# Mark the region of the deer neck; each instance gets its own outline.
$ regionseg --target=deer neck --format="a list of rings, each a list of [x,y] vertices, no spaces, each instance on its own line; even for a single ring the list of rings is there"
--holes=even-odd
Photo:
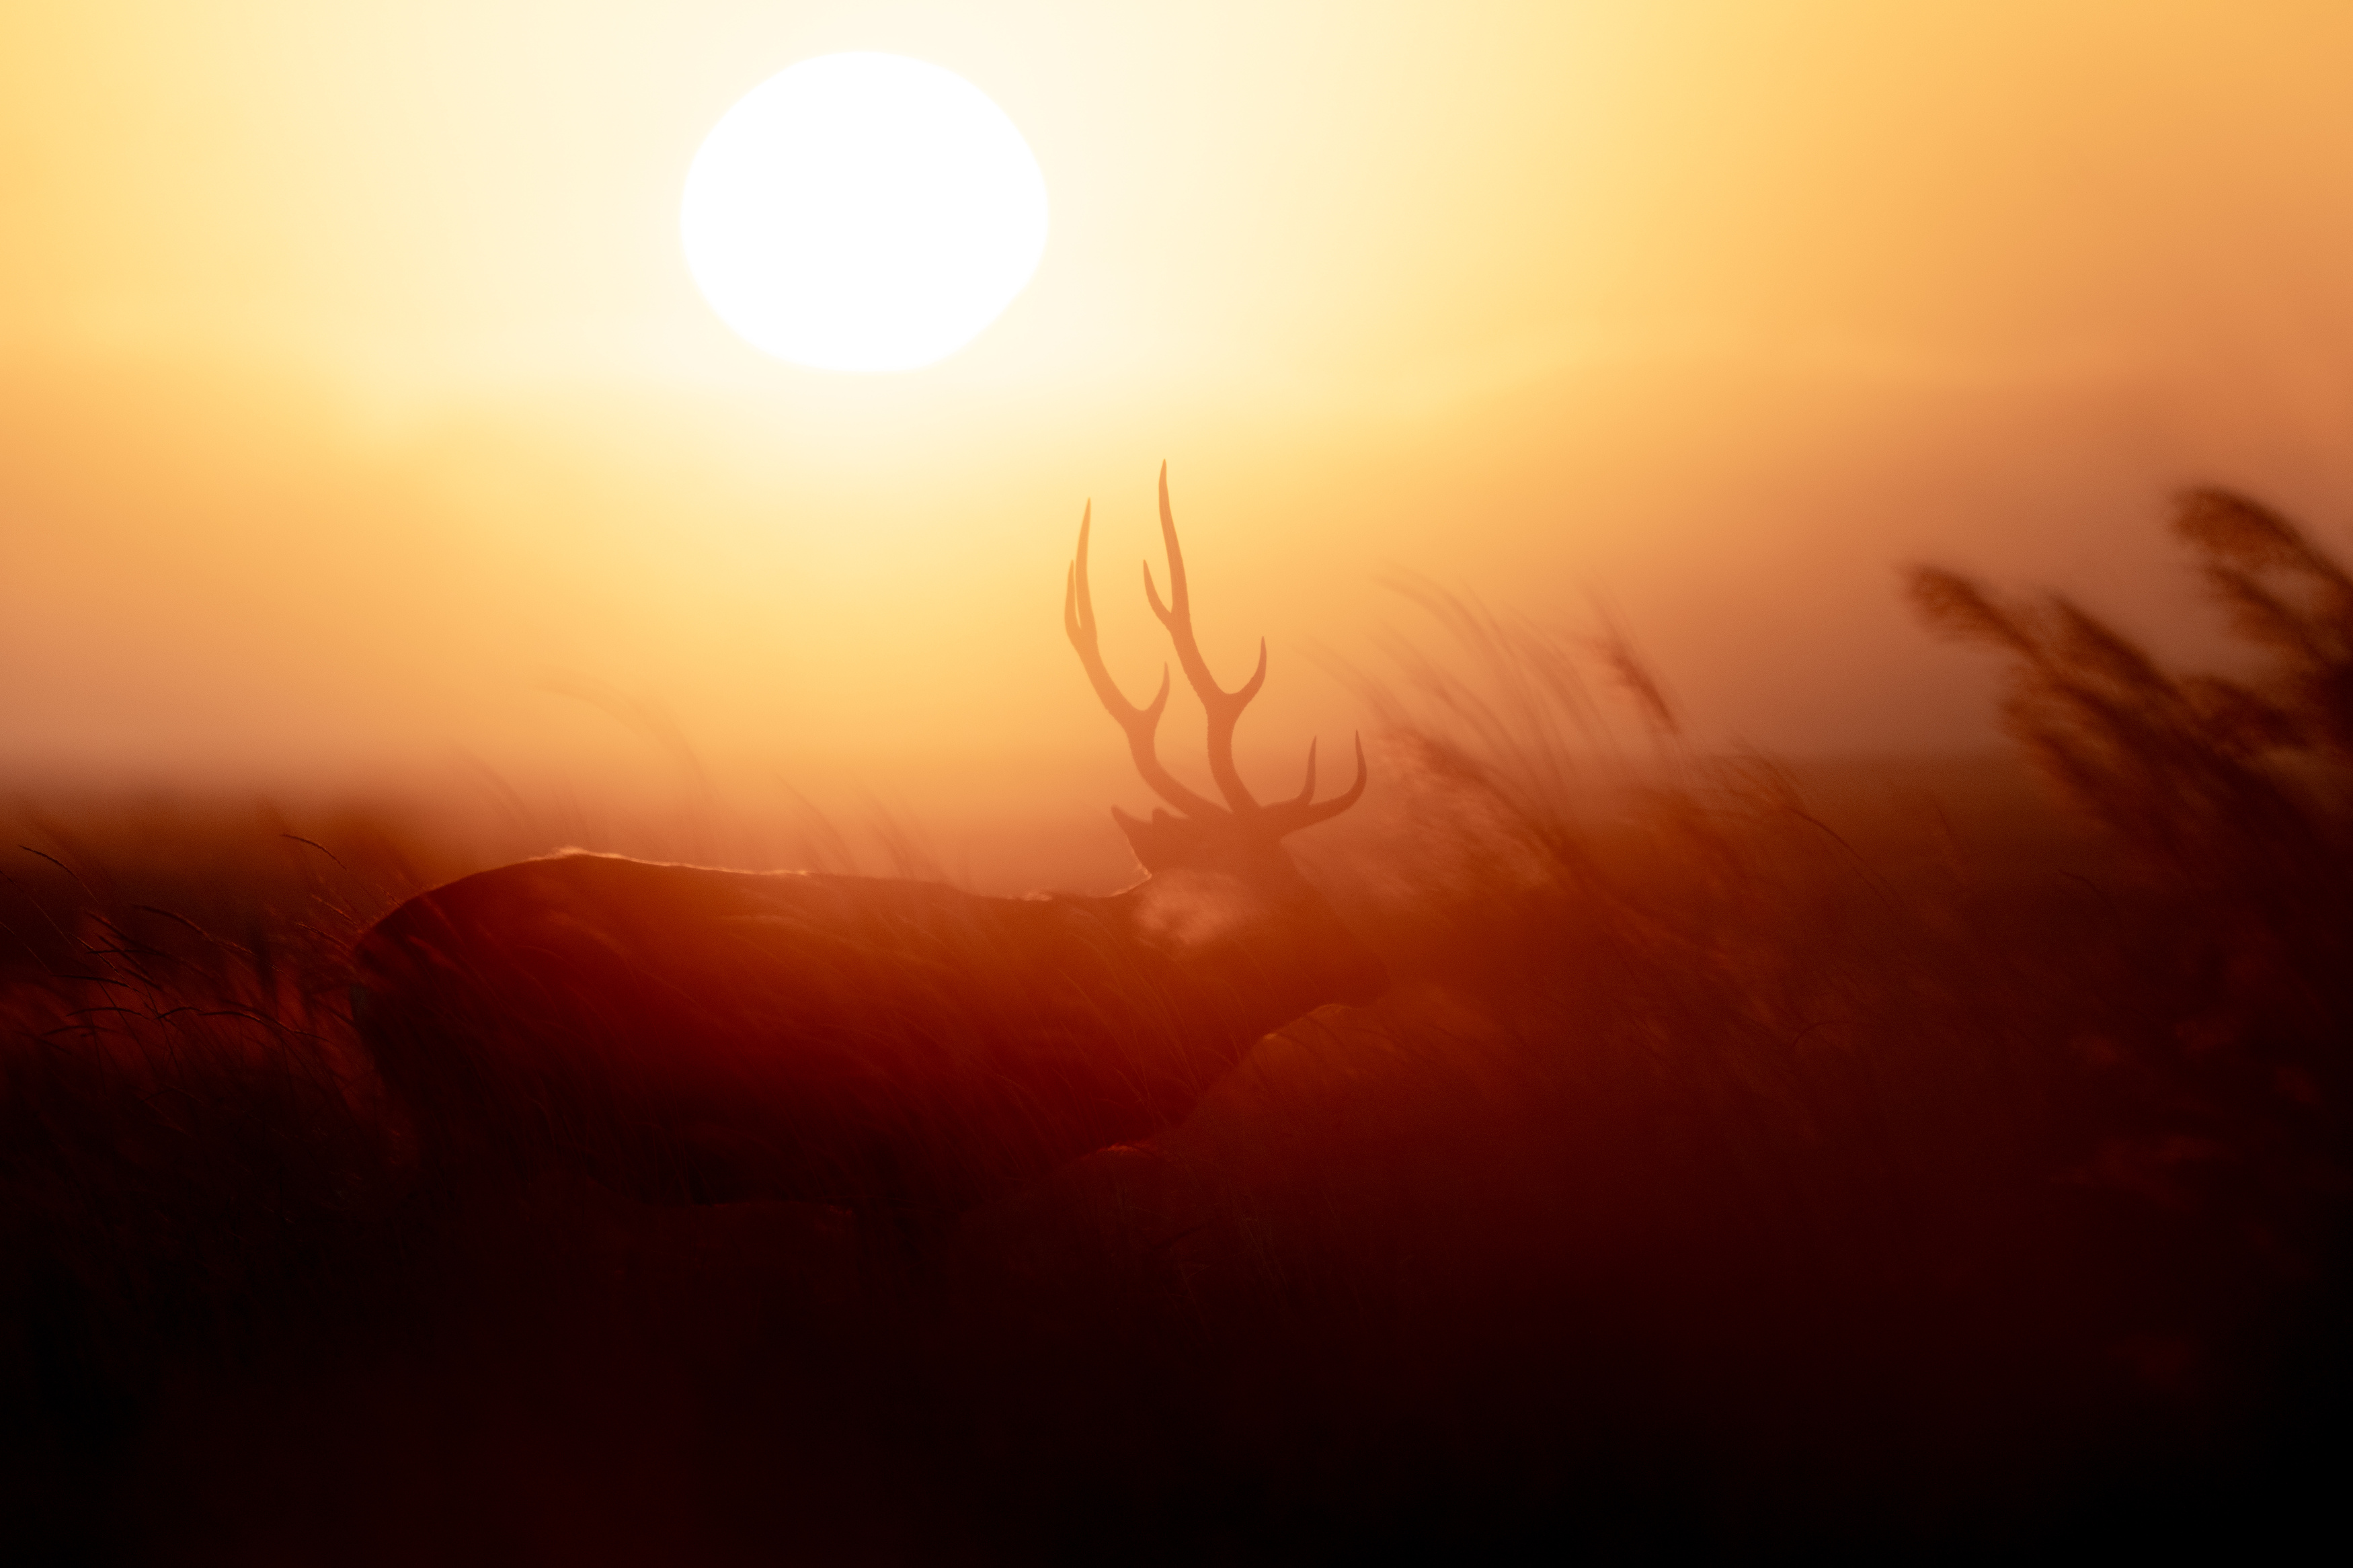
[[[1264,900],[1241,878],[1208,871],[1181,870],[1155,874],[1125,890],[1097,901],[1098,914],[1132,942],[1166,963],[1191,1005],[1217,1026],[1254,1038],[1312,1008],[1321,998],[1306,994],[1278,957],[1282,936]]]

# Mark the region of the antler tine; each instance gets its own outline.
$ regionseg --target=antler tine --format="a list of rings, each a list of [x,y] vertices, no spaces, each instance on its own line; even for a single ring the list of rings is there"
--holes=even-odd
[[[1278,837],[1329,819],[1350,808],[1361,796],[1369,778],[1360,733],[1356,739],[1356,774],[1352,785],[1343,794],[1321,803],[1314,803],[1316,766],[1316,746],[1312,741],[1307,763],[1305,784],[1298,795],[1265,807],[1265,818]]]
[[[1267,647],[1261,637],[1256,669],[1241,687],[1230,693],[1218,687],[1198,647],[1190,619],[1188,586],[1168,495],[1166,464],[1164,459],[1158,481],[1159,518],[1171,575],[1171,598],[1164,605],[1146,563],[1144,569],[1147,597],[1155,614],[1170,633],[1179,661],[1208,714],[1208,750],[1210,771],[1222,794],[1238,814],[1260,809],[1233,763],[1233,731],[1241,712],[1261,689],[1267,671]]]
[[[1300,806],[1305,806],[1313,801],[1315,787],[1318,740],[1311,737],[1311,742],[1306,760],[1304,780],[1301,792],[1291,804]]]
[[[1158,691],[1148,706],[1139,709],[1126,700],[1103,662],[1089,587],[1087,563],[1092,509],[1090,500],[1083,514],[1075,556],[1066,574],[1065,629],[1100,700],[1126,734],[1134,764],[1147,785],[1170,804],[1192,816],[1207,817],[1223,815],[1222,809],[1176,779],[1157,761],[1155,746],[1155,729],[1170,693],[1170,676],[1165,665]]]

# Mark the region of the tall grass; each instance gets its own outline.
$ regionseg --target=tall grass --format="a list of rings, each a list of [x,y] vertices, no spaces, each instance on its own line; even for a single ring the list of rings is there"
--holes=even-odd
[[[2201,489],[2181,497],[2173,523],[2231,628],[2264,663],[2252,679],[2168,672],[2130,638],[2061,595],[2012,604],[1953,574],[1922,568],[1911,579],[1915,601],[1934,627],[2009,655],[2011,679],[2004,712],[2010,731],[2078,809],[2107,828],[2137,874],[2140,898],[2161,912],[2163,946],[2141,964],[2149,1006],[2170,1026],[2149,1056],[2197,1107],[2187,1118],[2230,1152],[2239,1179],[2318,1197],[2344,1191],[2353,1048],[2353,579],[2283,517],[2244,496]]]
[[[1622,640],[1562,641],[1422,589],[1433,632],[1378,683],[1390,818],[1326,849],[1328,878],[1398,980],[1380,1006],[1315,1014],[1267,1039],[1187,1123],[1144,1147],[1103,1152],[965,1221],[930,1290],[877,1293],[844,1216],[807,1205],[641,1209],[567,1177],[470,1203],[417,1180],[413,1140],[354,1042],[341,1001],[350,937],[448,861],[444,847],[388,822],[47,821],[10,869],[0,1092],[0,1397],[13,1449],[5,1503],[20,1541],[85,1560],[1303,1562],[1366,1555],[1951,1551],[2200,1535],[2224,1549],[2320,1521],[2342,1443],[2345,1198],[2347,579],[2292,528],[2246,501],[2200,495],[2182,528],[2238,627],[2275,662],[2237,683],[2174,675],[2076,605],[2007,599],[1948,573],[1915,576],[1929,618],[2010,660],[2014,731],[2102,837],[1933,799],[1871,835],[1817,800],[1801,769],[1690,753],[1665,691]]]

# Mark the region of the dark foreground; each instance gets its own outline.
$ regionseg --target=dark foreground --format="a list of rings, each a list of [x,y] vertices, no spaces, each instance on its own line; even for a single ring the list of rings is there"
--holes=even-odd
[[[1320,1013],[1263,1043],[1189,1122],[1144,1147],[1103,1152],[987,1209],[921,1256],[878,1247],[837,1211],[786,1203],[650,1209],[554,1172],[510,1189],[455,1191],[418,1166],[417,1130],[372,1075],[343,1009],[351,935],[436,870],[433,846],[366,816],[270,823],[181,811],[31,813],[1,888],[0,1504],[14,1562],[1149,1563],[1982,1553],[2014,1545],[2250,1549],[2345,1535],[2352,985],[2341,765],[2325,691],[2276,699],[2303,731],[2245,742],[2242,710],[2118,656],[2055,608],[2014,611],[1939,578],[1922,586],[1943,624],[2009,647],[2021,671],[2019,734],[2072,789],[2072,817],[2003,775],[1935,767],[1810,776],[1677,762],[1668,733],[1647,786],[1563,772],[1545,650],[1497,634],[1493,686],[1442,725],[1415,718],[1416,676],[1397,686],[1392,806],[1409,826],[1327,849],[1326,883],[1399,982],[1378,1006]]]

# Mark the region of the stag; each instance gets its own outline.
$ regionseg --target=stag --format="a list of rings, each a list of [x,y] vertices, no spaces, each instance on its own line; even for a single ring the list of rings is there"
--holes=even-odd
[[[478,873],[411,899],[370,929],[355,949],[354,1012],[385,1082],[406,1105],[427,1159],[462,1169],[572,1167],[640,1202],[695,1203],[765,1197],[824,1202],[867,1213],[953,1216],[1095,1150],[1141,1141],[1182,1121],[1259,1037],[1323,1004],[1368,1002],[1386,984],[1382,967],[1296,869],[1281,840],[1349,808],[1366,787],[1361,739],[1349,789],[1317,802],[1314,745],[1297,796],[1261,804],[1235,767],[1233,730],[1267,675],[1265,642],[1251,677],[1231,692],[1216,684],[1198,644],[1163,464],[1158,507],[1171,588],[1165,603],[1145,564],[1146,595],[1208,715],[1208,766],[1221,801],[1197,793],[1161,763],[1154,742],[1171,681],[1142,708],[1126,700],[1099,652],[1087,568],[1090,504],[1066,577],[1064,628],[1096,693],[1124,732],[1137,772],[1166,805],[1145,821],[1113,809],[1146,876],[1112,896],[985,897],[927,882],[802,872],[744,872],[571,851]]]

